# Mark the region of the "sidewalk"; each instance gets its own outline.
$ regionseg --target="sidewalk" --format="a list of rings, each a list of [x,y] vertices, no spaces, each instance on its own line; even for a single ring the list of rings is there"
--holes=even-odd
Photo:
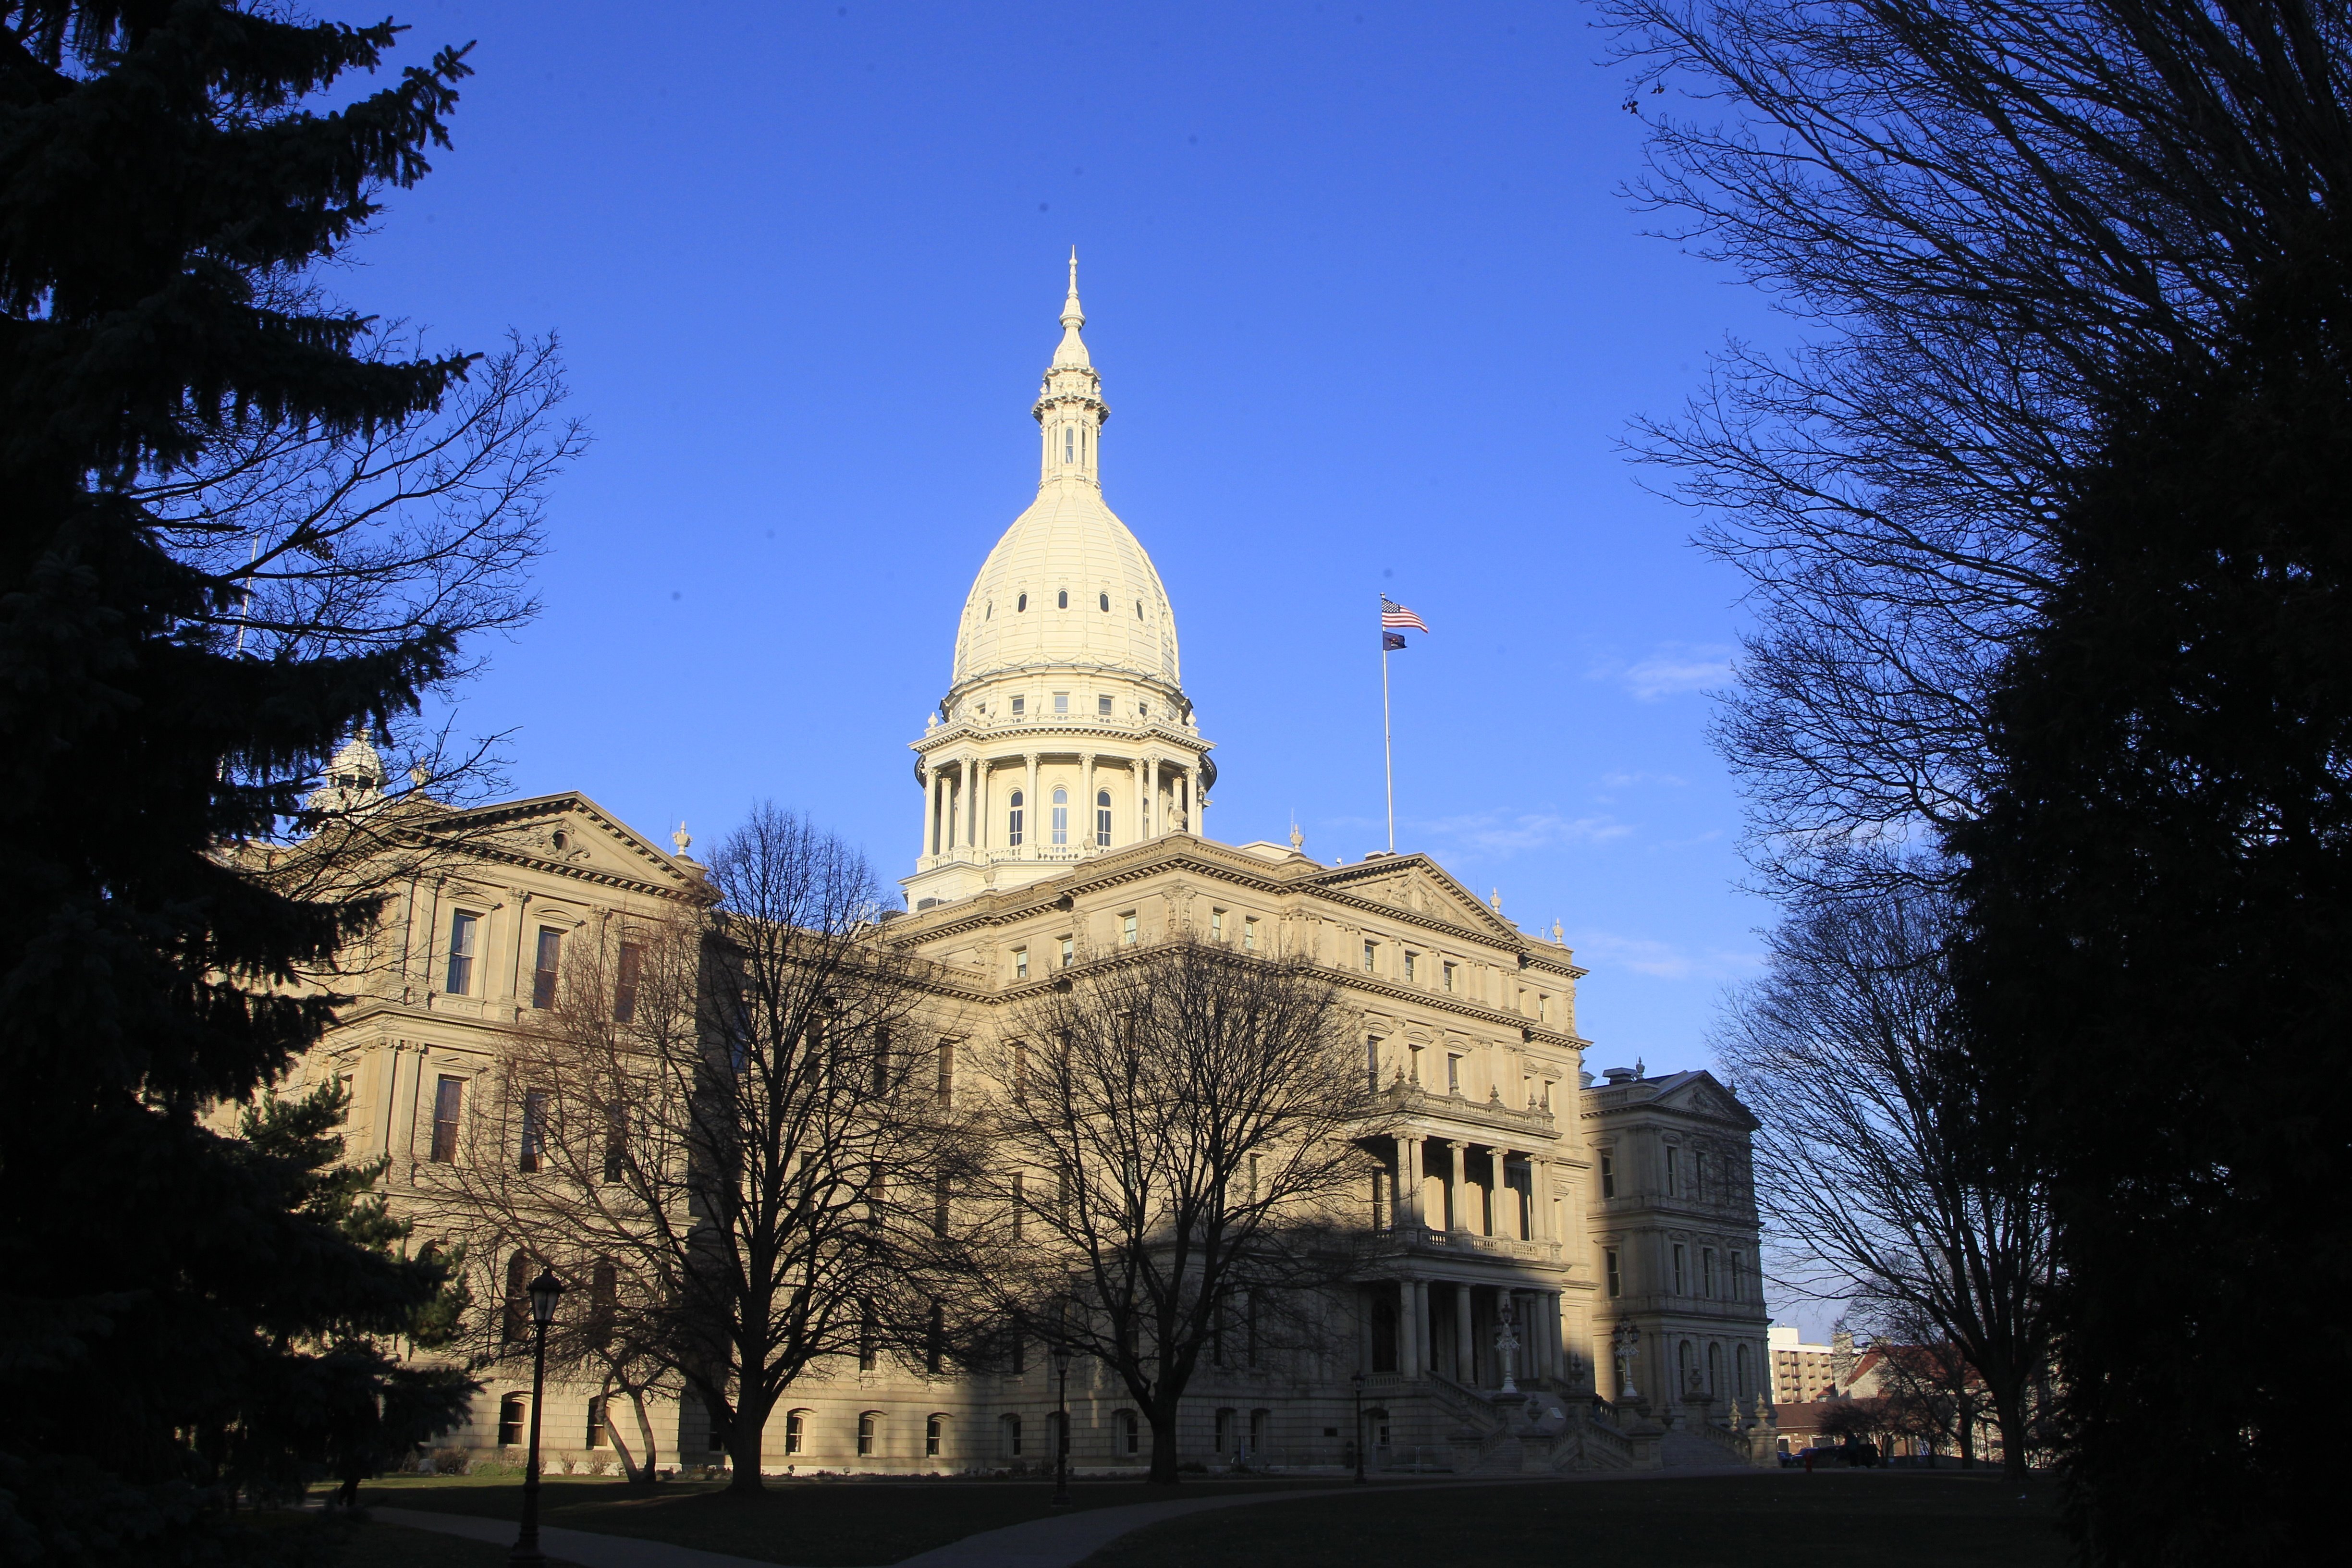
[[[1469,1488],[1775,1474],[1748,1467],[1651,1471],[1588,1471],[1551,1477],[1467,1479],[1221,1495],[1080,1510],[985,1531],[905,1558],[890,1568],[1073,1568],[1108,1543],[1137,1530],[1198,1512],[1243,1506],[1274,1506],[1293,1501]],[[542,1526],[541,1542],[546,1554],[585,1568],[778,1568],[772,1563],[651,1541]],[[371,1505],[370,1515],[385,1522],[509,1545],[518,1529],[513,1521]]]

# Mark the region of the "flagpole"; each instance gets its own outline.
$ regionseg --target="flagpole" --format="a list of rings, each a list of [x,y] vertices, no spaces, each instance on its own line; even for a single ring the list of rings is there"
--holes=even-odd
[[[1395,851],[1393,791],[1392,740],[1390,712],[1389,638],[1383,623],[1381,644],[1384,773],[1386,781],[1388,847],[1391,855]]]

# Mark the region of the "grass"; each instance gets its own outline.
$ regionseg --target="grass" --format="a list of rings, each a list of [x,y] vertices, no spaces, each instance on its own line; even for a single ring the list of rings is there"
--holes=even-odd
[[[1287,1502],[1263,1509],[1219,1510],[1155,1526],[1122,1538],[1088,1559],[1087,1568],[1232,1568],[1234,1563],[1278,1563],[1285,1568],[1360,1568],[1367,1562],[1516,1563],[1638,1563],[1644,1568],[1748,1568],[1764,1558],[1819,1568],[2062,1568],[2067,1554],[2054,1523],[2054,1488],[2044,1482],[2004,1486],[1997,1476],[1761,1473],[1752,1477],[1573,1481]]]
[[[353,1526],[342,1552],[334,1559],[335,1568],[506,1568],[509,1547],[378,1521],[369,1521]]]
[[[542,1524],[663,1542],[776,1563],[840,1568],[887,1564],[971,1534],[1049,1516],[1050,1481],[1003,1480],[771,1479],[762,1494],[740,1498],[727,1494],[721,1483],[668,1482],[648,1495],[616,1480],[549,1477],[541,1486]],[[506,1520],[520,1519],[520,1482],[512,1477],[386,1478],[363,1488],[362,1503]],[[1264,1491],[1339,1484],[1335,1481],[1188,1481],[1171,1493],[1136,1482],[1080,1480],[1072,1484],[1076,1507],[1088,1509],[1238,1491]],[[435,1560],[436,1568],[472,1568],[468,1565]]]

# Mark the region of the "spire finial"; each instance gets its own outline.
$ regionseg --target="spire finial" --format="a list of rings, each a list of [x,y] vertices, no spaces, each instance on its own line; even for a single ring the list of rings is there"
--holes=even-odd
[[[1068,288],[1064,309],[1060,321],[1065,327],[1074,331],[1083,326],[1085,319],[1079,300],[1077,282],[1077,249],[1073,245],[1068,264],[1069,276]]]

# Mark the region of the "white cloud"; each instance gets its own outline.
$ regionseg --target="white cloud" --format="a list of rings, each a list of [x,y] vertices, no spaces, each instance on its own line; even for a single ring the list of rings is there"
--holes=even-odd
[[[1684,788],[1688,781],[1672,774],[1617,771],[1605,773],[1598,781],[1601,788],[1608,790],[1620,790],[1649,786],[1666,788]]]
[[[1622,937],[1604,932],[1571,933],[1570,943],[1579,963],[1597,971],[1615,969],[1673,981],[1699,980],[1716,982],[1744,978],[1761,963],[1761,954],[1713,950],[1696,953],[1674,944],[1652,939]]]
[[[1604,842],[1631,835],[1633,827],[1604,816],[1572,818],[1552,814],[1496,811],[1439,819],[1425,825],[1429,832],[1452,840],[1465,849],[1491,855],[1507,855],[1560,845]]]
[[[1631,696],[1643,701],[1654,701],[1672,695],[1724,687],[1731,679],[1733,648],[1730,645],[1662,643],[1644,658],[1627,665],[1614,660],[1595,668],[1592,678],[1616,679]]]

